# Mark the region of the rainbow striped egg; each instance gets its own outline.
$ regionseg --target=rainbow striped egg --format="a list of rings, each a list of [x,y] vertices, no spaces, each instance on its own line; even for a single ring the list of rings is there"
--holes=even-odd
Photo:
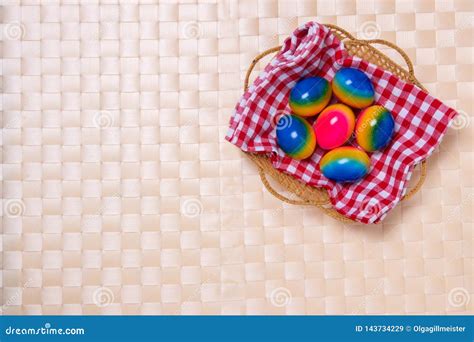
[[[343,104],[334,104],[325,108],[320,114],[313,125],[318,142],[318,145],[322,148],[328,150],[341,146],[350,138],[353,132],[355,124],[355,117],[353,111],[347,106]]]
[[[350,146],[343,146],[330,151],[324,155],[320,162],[320,169],[324,176],[336,182],[354,182],[362,178],[368,173],[370,166],[370,158],[365,152],[357,148]]]
[[[345,104],[358,109],[361,109],[371,105],[373,103],[375,94],[373,86],[369,78],[360,70],[352,68],[341,68],[335,75],[332,81],[332,88],[333,92],[338,99]]]
[[[390,141],[394,133],[395,122],[391,113],[385,107],[378,105],[374,105],[363,110],[360,114],[357,120],[355,132],[356,132],[356,141],[365,151],[372,152],[386,147]]]
[[[330,101],[332,93],[331,87],[328,81],[320,77],[308,77],[310,78],[305,78],[297,82],[290,92],[289,104],[293,112],[294,113],[301,116],[306,117],[315,115],[322,111]]]
[[[301,160],[310,157],[316,148],[316,137],[313,129],[309,123],[306,120],[295,115],[286,114],[279,118],[276,128],[276,132],[277,142],[281,149],[289,156],[295,159]]]

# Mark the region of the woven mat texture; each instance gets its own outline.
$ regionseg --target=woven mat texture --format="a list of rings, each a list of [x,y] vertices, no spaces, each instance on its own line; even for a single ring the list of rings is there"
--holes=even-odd
[[[142,1],[4,1],[1,9],[2,25],[2,236],[1,313],[6,314],[473,314],[473,125],[473,45],[474,1],[468,0],[408,1],[337,0],[301,1]],[[297,26],[309,20],[337,24],[361,38],[383,38],[404,48],[415,64],[417,76],[430,92],[461,112],[440,147],[429,160],[427,180],[419,193],[394,209],[382,225],[370,226],[341,224],[314,208],[287,205],[272,197],[262,186],[255,166],[236,148],[224,140],[229,118],[241,94],[245,71],[255,55],[282,42]]]

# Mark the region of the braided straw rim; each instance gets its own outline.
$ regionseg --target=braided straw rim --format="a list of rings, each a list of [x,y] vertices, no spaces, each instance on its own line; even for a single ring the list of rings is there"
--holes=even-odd
[[[266,155],[251,153],[246,152],[247,156],[257,165],[262,183],[271,194],[282,201],[290,204],[301,205],[310,205],[318,207],[324,211],[327,215],[345,223],[353,223],[355,221],[340,214],[331,206],[327,191],[323,188],[313,187],[303,183],[289,175],[275,169]],[[325,24],[340,40],[344,42],[345,47],[349,54],[357,56],[389,71],[406,81],[416,85],[422,89],[426,90],[415,77],[413,64],[407,54],[400,48],[394,44],[381,39],[365,40],[361,40],[357,39],[345,30],[335,25],[329,24]],[[281,46],[276,46],[265,51],[256,56],[250,65],[247,71],[244,82],[244,91],[247,91],[251,74],[255,66],[261,59],[270,54],[280,51]],[[403,68],[372,45],[378,44],[387,46],[397,51],[406,63],[407,69]],[[401,201],[408,199],[418,192],[425,180],[427,175],[426,160],[423,160],[420,164],[420,177],[416,185],[402,197]],[[287,197],[275,190],[267,178],[267,174],[282,187],[287,191],[294,195],[296,199]]]

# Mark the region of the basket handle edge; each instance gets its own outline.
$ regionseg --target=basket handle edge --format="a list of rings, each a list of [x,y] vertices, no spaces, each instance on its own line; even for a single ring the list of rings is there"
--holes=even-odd
[[[275,197],[286,203],[297,205],[314,205],[320,207],[324,205],[329,203],[329,199],[325,200],[318,201],[306,200],[298,200],[289,198],[281,194],[276,190],[272,187],[267,178],[265,170],[259,164],[258,166],[257,164],[258,168],[259,175],[263,184],[268,191]]]

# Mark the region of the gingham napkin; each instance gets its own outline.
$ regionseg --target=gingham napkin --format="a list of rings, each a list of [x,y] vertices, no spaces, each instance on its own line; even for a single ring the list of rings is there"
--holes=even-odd
[[[327,188],[332,206],[340,213],[363,223],[376,223],[382,220],[393,207],[399,202],[406,190],[407,182],[410,178],[413,167],[431,154],[440,142],[456,112],[419,88],[374,65],[355,57],[349,56],[342,43],[327,27],[313,22],[309,22],[295,31],[285,42],[281,50],[244,94],[236,107],[226,139],[244,151],[269,154],[272,163],[275,168],[291,175],[309,185]],[[286,156],[276,143],[275,122],[282,113],[290,113],[288,98],[290,90],[300,78],[314,75],[323,77],[329,81],[341,67],[353,67],[364,71],[372,81],[375,91],[375,103],[382,105],[393,113],[395,121],[395,132],[392,142],[381,152],[371,153],[371,168],[369,174],[359,181],[351,184],[333,182],[323,176],[319,169],[319,161],[325,152],[318,147],[310,159],[299,161]]]

